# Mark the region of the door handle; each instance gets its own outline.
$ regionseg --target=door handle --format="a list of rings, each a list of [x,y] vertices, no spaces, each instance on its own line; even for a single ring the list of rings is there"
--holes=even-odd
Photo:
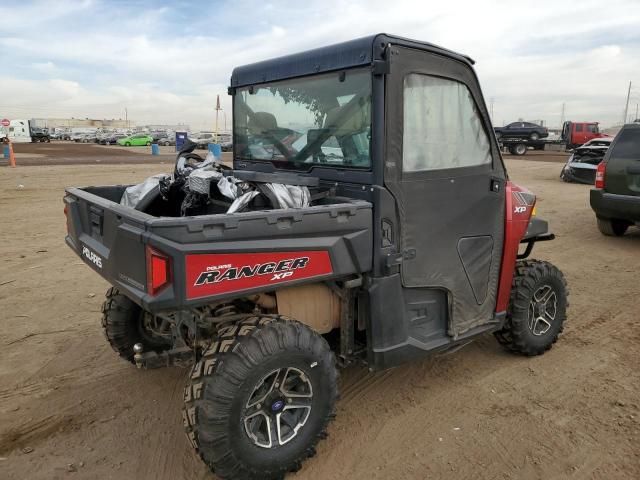
[[[636,164],[638,165],[631,165],[626,167],[626,172],[629,174],[639,175],[640,173],[640,164]]]

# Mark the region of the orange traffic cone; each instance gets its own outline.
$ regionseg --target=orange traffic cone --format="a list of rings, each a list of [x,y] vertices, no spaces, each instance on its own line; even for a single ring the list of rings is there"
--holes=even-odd
[[[13,150],[13,146],[11,142],[9,142],[9,166],[13,168],[17,167],[16,166],[15,155]]]

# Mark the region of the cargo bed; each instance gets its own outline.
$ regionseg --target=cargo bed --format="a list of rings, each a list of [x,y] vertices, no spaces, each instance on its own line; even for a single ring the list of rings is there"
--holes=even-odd
[[[144,309],[153,312],[194,307],[254,293],[272,291],[280,287],[345,277],[370,271],[372,262],[372,206],[369,202],[342,197],[323,198],[318,205],[297,209],[264,210],[230,214],[219,214],[188,217],[157,217],[119,204],[126,186],[98,186],[81,188],[68,188],[64,199],[68,231],[66,242],[85,262]],[[158,281],[149,267],[155,255],[167,261],[165,285],[155,293],[153,284]]]

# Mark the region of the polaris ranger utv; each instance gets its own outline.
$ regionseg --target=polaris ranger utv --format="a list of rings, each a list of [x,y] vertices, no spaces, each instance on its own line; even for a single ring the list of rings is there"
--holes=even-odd
[[[324,437],[338,397],[337,367],[359,362],[374,370],[385,369],[433,352],[455,348],[489,331],[509,350],[526,355],[541,355],[556,342],[566,317],[567,289],[562,272],[546,261],[526,260],[535,242],[554,239],[545,222],[535,216],[535,195],[509,181],[471,59],[431,44],[381,34],[234,69],[229,92],[233,97],[233,176],[309,186],[314,200],[309,207],[289,209],[257,207],[244,212],[182,216],[156,202],[142,210],[120,205],[125,186],[68,188],[64,199],[68,233],[65,241],[85,262],[114,286],[107,291],[101,322],[110,344],[121,357],[145,368],[194,362],[185,390],[183,416],[188,438],[208,466],[222,478],[280,478],[314,454],[317,441]]]

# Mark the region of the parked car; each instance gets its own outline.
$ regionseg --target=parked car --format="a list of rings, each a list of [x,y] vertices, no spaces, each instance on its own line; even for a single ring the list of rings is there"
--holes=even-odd
[[[31,138],[33,143],[40,142],[44,142],[49,143],[51,139],[48,128],[41,128],[32,126],[31,122],[29,122],[31,134]]]
[[[504,138],[527,138],[531,140],[538,140],[542,138],[548,137],[549,133],[547,128],[530,122],[514,122],[502,127],[494,127],[495,134],[497,139]]]
[[[572,182],[593,185],[595,181],[597,168],[603,159],[612,141],[612,137],[606,137],[602,138],[597,138],[590,140],[583,145],[575,149],[568,159],[561,172],[560,178],[566,182]]]
[[[164,146],[175,146],[176,142],[175,139],[175,135],[174,137],[170,137],[166,136],[168,137],[160,138],[157,142],[158,144]]]
[[[125,134],[120,134],[117,133],[113,134],[107,135],[100,139],[99,143],[103,145],[113,145],[117,144],[117,141],[121,139],[125,138],[128,136]]]
[[[87,133],[83,134],[78,134],[72,137],[75,142],[78,143],[94,143],[97,137],[98,136],[94,133]]]
[[[121,138],[117,141],[117,145],[128,146],[142,146],[146,145],[149,146],[153,141],[153,137],[149,135],[145,134],[135,134],[127,137]]]
[[[617,236],[623,235],[632,224],[640,225],[640,124],[634,123],[625,125],[618,133],[614,139],[602,162],[598,165],[596,173],[595,188],[590,191],[590,204],[596,215],[598,228],[604,235]]]
[[[151,135],[153,139],[153,143],[157,143],[160,144],[160,142],[168,136],[166,132],[153,132]]]
[[[214,139],[214,134],[207,132],[198,133],[191,137],[189,137],[190,140],[197,144],[196,148],[203,149],[207,149],[209,143],[213,143]]]
[[[222,142],[221,145],[221,150],[224,152],[229,152],[233,150],[233,143],[232,141],[228,141],[226,142]]]

